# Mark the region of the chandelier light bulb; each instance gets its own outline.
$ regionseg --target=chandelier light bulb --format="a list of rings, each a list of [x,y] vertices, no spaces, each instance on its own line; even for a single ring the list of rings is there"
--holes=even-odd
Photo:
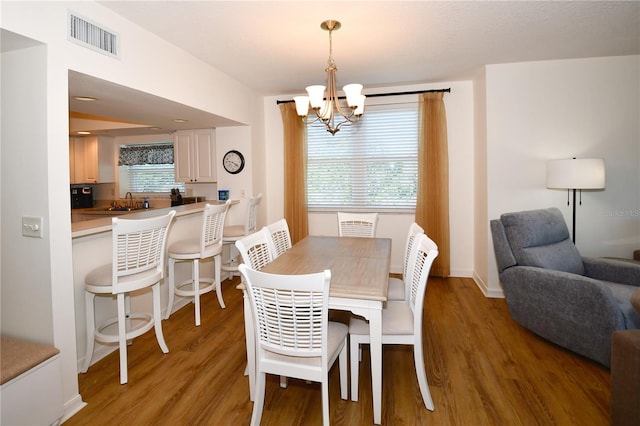
[[[343,91],[345,92],[347,103],[348,106],[352,108],[358,106],[360,102],[361,93],[363,86],[360,84],[348,84],[343,87]]]
[[[358,102],[354,111],[354,115],[358,116],[358,117],[362,115],[364,112],[364,107],[366,95],[359,95],[359,97]]]
[[[295,102],[297,114],[300,116],[305,117],[308,115],[309,105],[309,97],[307,96],[297,96],[293,98]]]
[[[312,108],[318,108],[323,107],[325,86],[321,85],[314,85],[306,87],[306,89]]]

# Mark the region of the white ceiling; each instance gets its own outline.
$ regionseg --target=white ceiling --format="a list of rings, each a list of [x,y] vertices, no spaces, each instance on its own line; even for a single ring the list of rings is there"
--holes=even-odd
[[[365,90],[383,86],[471,79],[484,65],[528,61],[640,54],[640,1],[342,1],[338,2],[288,1],[105,1],[100,3],[129,20],[185,50],[264,95],[300,93],[307,84],[324,84],[329,45],[328,33],[320,29],[320,23],[327,19],[341,20],[342,28],[333,34],[333,55],[338,67],[338,85],[355,82],[364,84]],[[195,121],[188,124],[208,122],[224,125],[208,114],[124,88],[71,76],[70,91],[77,92],[77,83],[89,84],[99,97],[108,92],[126,97],[131,109],[122,103],[124,98],[116,99],[104,109],[92,112],[98,115],[113,116],[122,110],[130,121],[161,126],[172,126],[167,116],[193,116]],[[86,109],[87,105],[81,106],[71,103],[72,109]],[[146,108],[135,109],[136,99]],[[146,117],[137,115],[140,110],[146,110]]]

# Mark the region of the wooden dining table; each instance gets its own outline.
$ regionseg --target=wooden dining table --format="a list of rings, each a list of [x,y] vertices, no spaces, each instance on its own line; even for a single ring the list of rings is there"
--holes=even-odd
[[[316,236],[307,236],[286,252],[264,267],[261,272],[286,275],[315,273],[328,269],[332,272],[329,293],[329,309],[349,311],[369,320],[372,386],[374,423],[381,425],[382,382],[382,307],[387,298],[388,280],[390,265],[391,240],[387,238],[367,238]],[[255,346],[253,324],[247,299],[245,294],[245,327],[247,342],[248,372],[250,383],[250,394],[253,401],[255,381]]]

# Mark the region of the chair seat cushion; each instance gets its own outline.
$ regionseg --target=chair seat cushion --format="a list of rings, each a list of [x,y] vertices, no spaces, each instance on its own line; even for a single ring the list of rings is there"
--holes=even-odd
[[[404,302],[387,302],[386,306],[382,311],[382,335],[412,335],[414,332],[414,320],[413,313],[409,305]],[[360,318],[352,317],[349,326],[349,333],[353,335],[369,335],[369,324]]]
[[[244,234],[245,230],[244,225],[232,225],[224,227],[223,232],[223,237],[240,237],[246,235]]]
[[[88,273],[85,278],[85,286],[86,290],[96,293],[112,293],[112,264],[107,264],[97,268]],[[142,286],[145,283],[152,284],[160,281],[163,275],[155,268],[138,273],[119,278],[119,282],[123,285],[134,283],[140,283]]]
[[[388,289],[387,300],[392,301],[401,301],[405,300],[405,285],[403,280],[395,277],[390,277],[388,281]]]
[[[188,239],[186,240],[182,240],[172,243],[168,250],[169,257],[176,259],[183,260],[203,258],[207,258],[221,254],[222,250],[222,240],[215,244],[207,246],[203,255],[201,257],[200,248],[200,239]]]
[[[106,264],[94,269],[87,274],[85,278],[85,284],[93,286],[112,286],[112,264]]]
[[[169,246],[168,251],[169,255],[181,255],[190,254],[199,255],[200,251],[200,240],[193,238],[191,239],[180,240],[173,243]]]
[[[339,350],[349,332],[349,328],[343,323],[332,321],[328,321],[328,330],[327,353],[329,358]],[[294,363],[304,365],[319,367],[321,366],[321,357],[297,357],[284,355],[266,350],[265,353],[265,358],[272,361],[280,361],[288,363]]]

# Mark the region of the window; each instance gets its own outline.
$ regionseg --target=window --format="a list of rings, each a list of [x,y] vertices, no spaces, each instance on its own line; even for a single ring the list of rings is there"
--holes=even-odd
[[[175,182],[173,155],[173,143],[164,143],[121,145],[119,159],[120,179],[120,193],[170,193],[172,188],[179,188],[184,194],[184,183]]]
[[[310,210],[329,210],[342,209],[386,211],[414,210],[416,204],[418,165],[418,107],[416,102],[399,104],[375,105],[368,107],[361,120],[356,125],[342,127],[340,131],[333,136],[323,127],[307,126],[308,148],[307,188],[308,206]]]

